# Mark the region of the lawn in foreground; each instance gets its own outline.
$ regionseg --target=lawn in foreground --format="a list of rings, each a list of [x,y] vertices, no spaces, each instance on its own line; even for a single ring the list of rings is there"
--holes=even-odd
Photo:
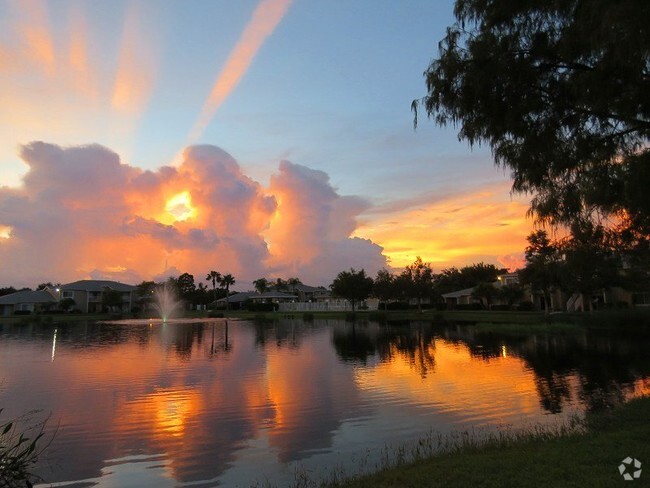
[[[629,483],[635,487],[650,486],[650,396],[645,396],[609,411],[595,415],[588,415],[586,422],[587,432],[548,439],[517,440],[504,446],[488,446],[481,448],[461,448],[459,452],[440,455],[408,465],[400,466],[371,475],[351,480],[337,485],[350,488],[375,487],[533,487],[546,486],[581,487],[606,487],[626,484],[617,467],[629,456],[643,462],[641,477]]]

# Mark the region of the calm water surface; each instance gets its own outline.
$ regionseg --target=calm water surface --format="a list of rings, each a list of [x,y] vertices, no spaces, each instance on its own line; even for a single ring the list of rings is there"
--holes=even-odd
[[[0,406],[6,419],[37,408],[50,417],[48,427],[59,427],[36,471],[50,486],[153,487],[178,486],[248,486],[256,483],[286,486],[302,473],[316,479],[341,468],[349,472],[372,469],[386,447],[405,445],[431,432],[508,425],[516,428],[541,422],[550,423],[642,393],[650,393],[650,361],[645,340],[589,333],[558,337],[535,336],[523,339],[476,334],[471,328],[414,323],[399,326],[333,321],[259,323],[221,320],[200,324],[135,325],[88,323],[41,325],[34,323],[0,324]]]

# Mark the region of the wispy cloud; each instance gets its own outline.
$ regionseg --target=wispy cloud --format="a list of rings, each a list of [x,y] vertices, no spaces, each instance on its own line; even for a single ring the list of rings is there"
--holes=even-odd
[[[237,85],[248,69],[254,58],[268,36],[271,35],[290,7],[292,0],[262,0],[256,8],[213,86],[189,135],[189,142],[191,143],[199,139],[221,105]]]
[[[134,115],[140,115],[151,96],[155,78],[155,54],[152,44],[152,36],[146,32],[145,26],[142,20],[142,16],[135,3],[130,3],[125,20],[121,43],[118,65],[111,101],[114,109]]]

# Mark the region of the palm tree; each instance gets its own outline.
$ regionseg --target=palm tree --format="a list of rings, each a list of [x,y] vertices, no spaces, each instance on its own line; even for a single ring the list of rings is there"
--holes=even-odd
[[[288,286],[286,281],[281,278],[277,278],[274,284],[274,287],[277,292],[281,292],[283,290],[287,291],[288,290]]]
[[[253,283],[257,292],[261,294],[265,293],[269,288],[269,281],[265,278],[260,278],[256,280]]]
[[[223,276],[222,275],[220,282],[222,287],[224,287],[226,292],[226,309],[230,308],[229,307],[229,303],[228,299],[229,295],[229,288],[230,286],[235,284],[235,279],[231,274],[227,274]]]
[[[217,299],[216,292],[216,284],[221,282],[222,277],[220,273],[216,271],[212,270],[207,274],[205,280],[212,283],[214,299],[215,303]]]

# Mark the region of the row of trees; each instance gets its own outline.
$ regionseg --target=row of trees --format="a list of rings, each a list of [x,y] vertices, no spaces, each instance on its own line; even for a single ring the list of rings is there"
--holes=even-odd
[[[370,296],[374,296],[385,304],[390,301],[408,301],[414,298],[420,311],[424,300],[439,301],[442,294],[466,288],[476,287],[480,298],[487,297],[487,305],[497,292],[496,288],[492,287],[491,283],[497,280],[498,276],[507,273],[507,269],[499,268],[490,264],[478,263],[458,269],[454,267],[442,270],[439,274],[434,273],[430,263],[425,262],[418,256],[415,262],[405,267],[401,273],[394,274],[385,269],[380,270],[375,278],[367,276],[365,270],[357,271],[353,269],[339,273],[330,287],[334,294],[350,301],[354,310],[357,303],[364,300]],[[516,301],[522,293],[518,287],[501,287],[512,293],[508,296],[507,301]]]
[[[551,303],[551,294],[558,289],[569,295],[578,294],[590,297],[604,289],[619,287],[634,291],[647,291],[650,287],[650,268],[637,252],[622,252],[603,227],[589,223],[584,223],[579,226],[575,226],[567,237],[552,239],[545,230],[539,230],[528,236],[529,244],[525,251],[526,265],[519,273],[520,281],[531,285],[532,289],[543,294],[546,305]],[[589,308],[593,306],[590,299]]]
[[[144,281],[137,286],[137,294],[139,300],[143,305],[154,300],[155,291],[159,288],[164,287],[174,292],[177,297],[185,303],[190,304],[206,306],[212,302],[230,295],[230,287],[236,283],[235,277],[231,274],[222,274],[214,270],[211,270],[206,274],[205,281],[207,285],[200,281],[197,284],[193,275],[189,273],[183,273],[177,277],[171,277],[165,282]],[[210,290],[208,285],[212,285]]]
[[[532,292],[543,294],[546,312],[550,311],[551,295],[558,290],[569,296],[579,294],[589,298],[603,290],[618,287],[632,291],[650,291],[650,266],[635,252],[623,253],[609,233],[601,226],[584,222],[565,237],[552,239],[545,230],[538,230],[530,234],[525,252],[526,265],[517,271],[519,284],[505,284],[496,288],[493,283],[508,270],[488,264],[480,263],[465,267],[444,269],[438,274],[433,272],[430,263],[426,263],[419,257],[399,274],[392,274],[385,269],[380,270],[374,280],[363,271],[342,271],[331,285],[332,291],[337,295],[350,301],[354,305],[372,295],[385,303],[394,300],[417,300],[419,310],[423,300],[440,301],[442,294],[473,287],[472,296],[480,301],[489,308],[495,298],[511,306],[524,298],[524,285]],[[594,306],[589,299],[590,310]]]
[[[263,277],[253,281],[255,289],[258,293],[262,294],[273,289],[277,291],[291,292],[294,291],[296,286],[302,284],[302,282],[299,278],[293,277],[286,280],[279,278],[272,280]]]

